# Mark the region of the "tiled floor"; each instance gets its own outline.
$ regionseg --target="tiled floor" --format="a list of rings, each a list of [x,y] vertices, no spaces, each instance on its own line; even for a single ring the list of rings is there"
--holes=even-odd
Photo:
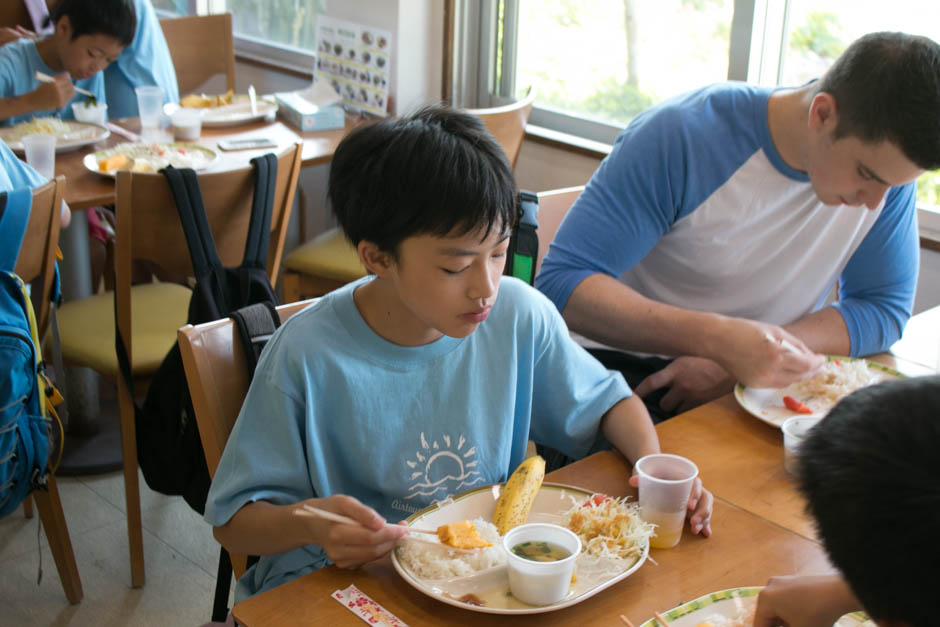
[[[24,519],[22,509],[0,521],[0,625],[137,626],[196,626],[209,620],[218,558],[218,545],[213,539],[210,527],[180,497],[167,497],[152,491],[140,480],[147,584],[138,590],[130,587],[129,560],[124,502],[123,474],[117,472],[104,475],[74,478],[59,477],[58,485],[84,591],[84,599],[72,606],[65,597],[44,533],[38,534],[40,518]],[[42,582],[36,585],[40,551],[42,555]]]

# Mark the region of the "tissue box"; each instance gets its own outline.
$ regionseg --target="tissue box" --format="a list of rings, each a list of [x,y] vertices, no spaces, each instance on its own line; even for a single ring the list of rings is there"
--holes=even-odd
[[[275,95],[279,107],[279,111],[286,120],[303,131],[312,131],[345,128],[345,113],[341,105],[337,104],[324,107],[319,107],[297,93],[279,93]]]

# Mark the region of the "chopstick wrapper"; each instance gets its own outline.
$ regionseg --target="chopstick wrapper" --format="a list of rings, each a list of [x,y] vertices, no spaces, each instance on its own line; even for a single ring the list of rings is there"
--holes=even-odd
[[[355,585],[351,585],[345,589],[334,591],[331,596],[338,601],[364,621],[371,625],[379,625],[395,627],[408,627],[407,624],[363,593]]]

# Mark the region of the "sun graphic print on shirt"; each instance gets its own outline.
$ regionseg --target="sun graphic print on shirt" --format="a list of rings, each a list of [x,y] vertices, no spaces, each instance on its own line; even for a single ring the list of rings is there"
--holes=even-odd
[[[450,435],[443,435],[440,442],[436,440],[429,444],[423,431],[420,436],[420,448],[413,459],[405,462],[411,470],[410,480],[414,482],[409,488],[409,492],[405,499],[412,499],[417,497],[442,499],[457,493],[470,486],[481,483],[485,480],[477,469],[476,447],[467,447],[465,438],[461,435],[454,444]]]

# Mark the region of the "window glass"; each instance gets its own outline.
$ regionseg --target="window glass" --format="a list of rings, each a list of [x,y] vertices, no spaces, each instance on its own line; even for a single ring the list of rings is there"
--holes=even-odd
[[[532,85],[537,89],[537,106],[553,108],[576,115],[624,125],[645,108],[668,97],[711,83],[725,80],[727,76],[729,41],[734,0],[521,0],[519,12],[516,85],[520,90]]]
[[[940,22],[925,17],[934,15],[936,11],[936,0],[894,0],[887,11],[883,0],[789,0],[789,29],[786,53],[783,59],[782,85],[797,85],[820,76],[852,41],[869,32],[892,30],[927,36],[940,42]],[[926,173],[918,179],[918,201],[923,204],[940,205],[940,170]]]

